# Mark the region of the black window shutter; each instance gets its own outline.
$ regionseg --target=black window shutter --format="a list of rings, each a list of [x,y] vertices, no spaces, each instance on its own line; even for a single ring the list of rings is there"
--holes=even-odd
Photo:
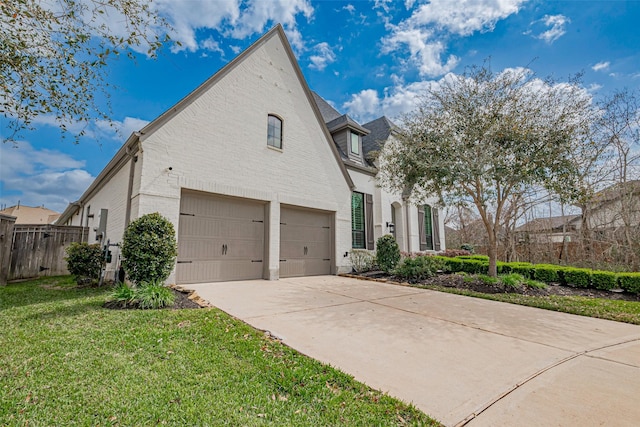
[[[439,212],[437,208],[433,208],[432,213],[433,211],[433,227],[432,225],[433,231],[434,248],[436,251],[440,251],[441,249],[440,231],[439,226]]]
[[[427,249],[427,245],[425,232],[424,225],[424,207],[422,206],[418,206],[418,223],[419,233],[420,251],[423,251]]]
[[[367,242],[366,246],[368,250],[373,250],[375,245],[373,227],[373,198],[371,194],[365,194],[365,205],[366,227],[366,240]]]

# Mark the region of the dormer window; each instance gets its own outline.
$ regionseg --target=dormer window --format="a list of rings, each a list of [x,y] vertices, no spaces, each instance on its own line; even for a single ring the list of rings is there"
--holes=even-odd
[[[274,115],[268,115],[268,137],[267,142],[269,147],[270,146],[278,149],[282,149],[282,119]]]
[[[359,155],[360,153],[360,137],[357,133],[350,132],[350,150],[352,154]]]

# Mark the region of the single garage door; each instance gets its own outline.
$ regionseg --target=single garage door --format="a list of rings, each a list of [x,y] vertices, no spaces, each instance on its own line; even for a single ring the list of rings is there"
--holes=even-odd
[[[280,239],[280,277],[292,277],[331,274],[332,220],[332,214],[321,211],[282,206],[281,210]]]
[[[182,192],[178,237],[178,254],[176,276],[176,283],[196,283],[233,280],[258,279],[263,277],[264,243],[264,204],[259,202],[213,195],[206,193]]]

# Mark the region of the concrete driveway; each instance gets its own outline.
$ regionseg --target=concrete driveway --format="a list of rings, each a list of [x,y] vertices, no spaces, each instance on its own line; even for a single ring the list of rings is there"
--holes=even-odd
[[[372,387],[409,402],[448,426],[592,426],[597,425],[638,426],[640,422],[640,326],[633,325],[382,283],[332,276],[320,276],[266,281],[248,281],[187,285],[213,305],[259,329],[269,331],[300,352],[339,368]]]

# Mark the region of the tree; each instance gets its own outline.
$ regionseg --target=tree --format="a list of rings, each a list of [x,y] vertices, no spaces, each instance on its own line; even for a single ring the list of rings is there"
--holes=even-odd
[[[38,0],[12,0],[0,2],[0,106],[0,113],[8,122],[8,136],[3,133],[2,142],[14,141],[20,131],[33,128],[34,121],[42,116],[44,120],[52,120],[66,133],[73,122],[85,127],[75,132],[76,143],[91,120],[100,119],[110,121],[107,100],[106,107],[101,104],[100,94],[108,100],[106,76],[106,68],[109,60],[126,51],[128,56],[133,57],[132,49],[146,49],[148,56],[154,56],[168,36],[157,35],[168,31],[168,24],[153,11],[149,2],[142,0],[59,0],[51,3]]]
[[[404,117],[401,134],[396,144],[391,145],[380,161],[382,185],[397,192],[409,186],[419,198],[427,194],[437,194],[444,203],[475,205],[487,235],[490,275],[496,276],[498,232],[505,207],[512,196],[523,192],[526,188],[538,185],[559,190],[564,194],[570,194],[574,188],[575,169],[566,156],[578,144],[584,143],[591,118],[591,98],[576,82],[556,83],[550,80],[542,81],[527,69],[511,69],[495,74],[486,65],[470,68],[462,75],[448,75],[428,90],[419,108]]]

